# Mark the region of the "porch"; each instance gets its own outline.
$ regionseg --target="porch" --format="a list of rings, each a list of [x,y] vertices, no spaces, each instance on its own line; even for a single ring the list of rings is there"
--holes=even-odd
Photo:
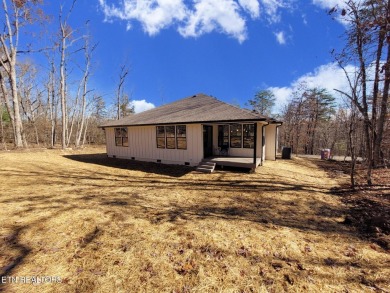
[[[214,163],[219,166],[223,166],[236,167],[253,169],[257,167],[261,164],[261,160],[260,158],[256,158],[256,163],[254,163],[254,158],[247,157],[229,156],[230,157],[222,156],[211,156],[203,159],[202,162],[209,163]]]

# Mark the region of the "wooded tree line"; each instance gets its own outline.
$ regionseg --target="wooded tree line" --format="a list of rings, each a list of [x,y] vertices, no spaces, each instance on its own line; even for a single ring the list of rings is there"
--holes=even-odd
[[[279,118],[285,123],[281,129],[280,144],[291,147],[295,154],[319,154],[321,148],[331,148],[333,155],[352,156],[351,171],[351,182],[354,187],[354,174],[357,157],[362,157],[367,171],[367,184],[372,185],[371,169],[390,164],[390,118],[388,112],[389,102],[390,70],[390,0],[367,0],[365,1],[345,1],[345,8],[334,7],[328,13],[342,18],[347,25],[346,32],[344,36],[345,46],[341,52],[333,52],[335,60],[343,71],[349,86],[348,90],[336,89],[331,93],[322,88],[311,88],[304,84],[299,86],[282,112]],[[268,91],[264,91],[255,95],[251,105],[274,105],[274,96]],[[343,96],[342,103],[335,105],[335,94]],[[262,107],[253,107],[261,112]]]
[[[129,95],[124,92],[124,85],[129,69],[127,65],[122,65],[118,71],[118,87],[117,94],[113,96],[113,105],[107,107],[102,95],[91,88],[89,82],[94,70],[93,63],[93,53],[97,46],[89,32],[88,20],[84,26],[75,28],[70,25],[70,20],[77,1],[73,0],[68,7],[61,5],[57,16],[48,16],[41,10],[42,0],[23,1],[17,0],[1,0],[2,6],[0,14],[3,29],[0,34],[0,136],[2,147],[6,148],[10,142],[17,148],[26,147],[30,144],[42,145],[48,147],[59,145],[63,148],[71,146],[79,147],[87,143],[104,143],[104,132],[96,127],[104,120],[110,118],[117,118],[134,113]],[[49,45],[45,47],[39,47],[39,32],[47,34],[48,25],[58,28],[45,40],[50,39]],[[37,56],[46,61],[36,64],[32,61]]]
[[[283,122],[283,127],[279,128],[279,147],[290,147],[293,153],[298,154],[319,155],[322,149],[331,149],[333,155],[344,156],[351,156],[351,150],[349,138],[349,125],[351,121],[352,113],[348,103],[337,104],[335,96],[329,93],[326,89],[316,88],[308,88],[306,84],[302,83],[294,93],[279,115],[272,115]],[[258,106],[263,103],[271,107],[275,104],[275,97],[273,93],[267,90],[263,90],[258,92],[250,102],[253,109],[262,114],[269,116],[270,108],[263,112],[261,110],[263,106]],[[363,157],[365,152],[364,145],[364,136],[362,130],[362,119],[357,118],[355,113],[354,124],[356,137],[354,141],[361,147],[356,150],[358,156]]]

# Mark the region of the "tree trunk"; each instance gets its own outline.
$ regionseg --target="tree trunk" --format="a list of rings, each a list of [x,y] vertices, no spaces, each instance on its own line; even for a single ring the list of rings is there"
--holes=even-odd
[[[121,68],[119,76],[119,81],[117,91],[117,119],[119,120],[121,117],[121,99],[123,92],[123,87],[126,77],[128,74],[129,69],[125,66],[127,65],[122,65]]]
[[[84,147],[86,141],[87,129],[88,131],[89,118],[86,118],[86,123],[84,132],[83,137],[82,145],[80,146]]]
[[[67,127],[67,117],[66,96],[66,83],[65,78],[66,80],[65,71],[65,61],[66,39],[66,33],[65,28],[61,23],[61,39],[62,37],[61,44],[61,50],[60,71],[60,93],[61,103],[62,125],[62,149],[66,149]]]
[[[53,149],[56,143],[56,139],[57,133],[56,135],[57,122],[58,114],[57,116],[58,108],[58,101],[56,100],[55,89],[55,71],[54,62],[51,62],[50,83],[49,101],[48,101],[50,108],[51,131],[51,140],[50,144]]]
[[[17,56],[17,50],[19,38],[19,20],[23,19],[20,14],[19,7],[16,5],[13,6],[13,14],[9,13],[7,2],[2,0],[5,19],[5,24],[3,29],[4,33],[0,35],[0,37],[2,48],[2,52],[5,58],[0,61],[2,66],[7,73],[8,77],[8,82],[11,90],[12,100],[12,113],[14,117],[14,143],[16,148],[27,147],[27,143],[25,139],[19,105],[19,100],[17,84],[16,64]]]
[[[1,141],[5,150],[7,150],[7,146],[6,144],[4,131],[3,118],[3,112],[4,114],[3,108],[0,108],[0,121],[1,133],[1,137],[2,137]]]
[[[356,113],[355,107],[352,102],[351,105],[351,115],[350,119],[348,136],[349,140],[349,149],[351,156],[351,166],[350,171],[351,189],[355,190],[356,186],[355,177],[356,157],[356,148],[354,136],[355,136],[356,128],[356,119],[355,121]]]
[[[86,100],[88,92],[87,87],[89,76],[89,69],[90,63],[91,53],[89,50],[89,46],[88,39],[86,39],[85,42],[85,48],[84,46],[85,54],[85,60],[86,58],[85,69],[84,74],[82,80],[82,86],[83,88],[81,106],[81,119],[80,126],[76,135],[76,144],[75,142],[76,147],[80,147],[81,141],[83,134],[84,130],[86,107],[87,102]],[[93,52],[94,48],[92,48]],[[83,143],[81,144],[84,144],[84,140]]]
[[[372,185],[372,176],[371,178],[372,172],[373,163],[372,156],[373,152],[372,151],[372,137],[370,134],[370,122],[367,115],[364,119],[364,132],[366,143],[365,141],[366,146],[365,155],[366,153],[367,172],[366,177],[367,183],[368,185]]]
[[[82,99],[81,119],[80,125],[77,135],[76,140],[76,144],[75,142],[76,147],[79,147],[83,133],[85,121],[86,103],[86,87],[87,77],[84,83],[84,87]]]
[[[376,167],[383,159],[381,155],[384,129],[385,121],[387,116],[387,112],[390,82],[390,44],[387,47],[387,58],[385,66],[384,64],[385,72],[385,78],[383,90],[383,94],[381,102],[380,113],[379,117],[377,121],[377,133],[374,145],[374,163]]]
[[[9,100],[9,95],[8,90],[5,84],[4,75],[3,77],[3,73],[0,69],[0,84],[3,95],[4,100],[7,111],[10,117],[12,128],[13,129],[14,141],[16,141],[15,134],[15,125],[13,111],[11,104]]]
[[[23,128],[19,105],[19,100],[17,84],[16,65],[16,57],[15,59],[16,50],[12,48],[11,53],[12,57],[10,61],[10,68],[9,81],[11,89],[12,97],[13,109],[15,128],[15,147],[20,148],[28,146],[24,138]]]
[[[67,147],[69,146],[73,132],[74,123],[77,115],[76,114],[77,109],[78,105],[78,97],[77,97],[74,105],[73,106],[73,111],[71,117],[70,127],[68,127],[67,136],[67,141],[66,143]]]

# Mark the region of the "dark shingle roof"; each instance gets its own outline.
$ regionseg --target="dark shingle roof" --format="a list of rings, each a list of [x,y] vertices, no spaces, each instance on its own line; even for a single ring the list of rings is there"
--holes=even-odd
[[[242,109],[218,100],[215,98],[202,94],[198,94],[193,96],[189,97],[155,108],[117,120],[104,123],[101,127],[125,126],[138,125],[178,124],[193,123],[218,122],[243,121],[274,121],[267,117],[246,109]]]

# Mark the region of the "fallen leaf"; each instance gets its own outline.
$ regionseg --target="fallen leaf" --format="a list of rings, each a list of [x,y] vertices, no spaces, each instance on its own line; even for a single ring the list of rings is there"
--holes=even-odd
[[[95,275],[101,276],[105,275],[105,272],[101,271],[103,270],[96,269],[92,269],[89,271]]]
[[[311,252],[312,250],[310,246],[306,244],[304,249],[306,253],[307,252]]]
[[[290,275],[286,274],[285,273],[284,278],[290,285],[293,285],[294,284],[294,280]]]
[[[245,257],[245,258],[249,256],[250,254],[249,249],[248,249],[243,246],[239,248],[236,252],[237,255]]]
[[[196,271],[195,263],[192,261],[187,261],[183,264],[184,263],[177,263],[177,268],[175,268],[176,272],[181,275],[185,275],[189,273],[192,273]]]
[[[297,268],[300,270],[305,270],[304,266],[300,263],[297,263]]]
[[[279,271],[283,268],[283,264],[279,262],[275,262],[271,264],[273,268],[277,271]]]
[[[328,258],[324,259],[325,264],[329,266],[334,266],[336,264],[336,260],[331,258]]]

